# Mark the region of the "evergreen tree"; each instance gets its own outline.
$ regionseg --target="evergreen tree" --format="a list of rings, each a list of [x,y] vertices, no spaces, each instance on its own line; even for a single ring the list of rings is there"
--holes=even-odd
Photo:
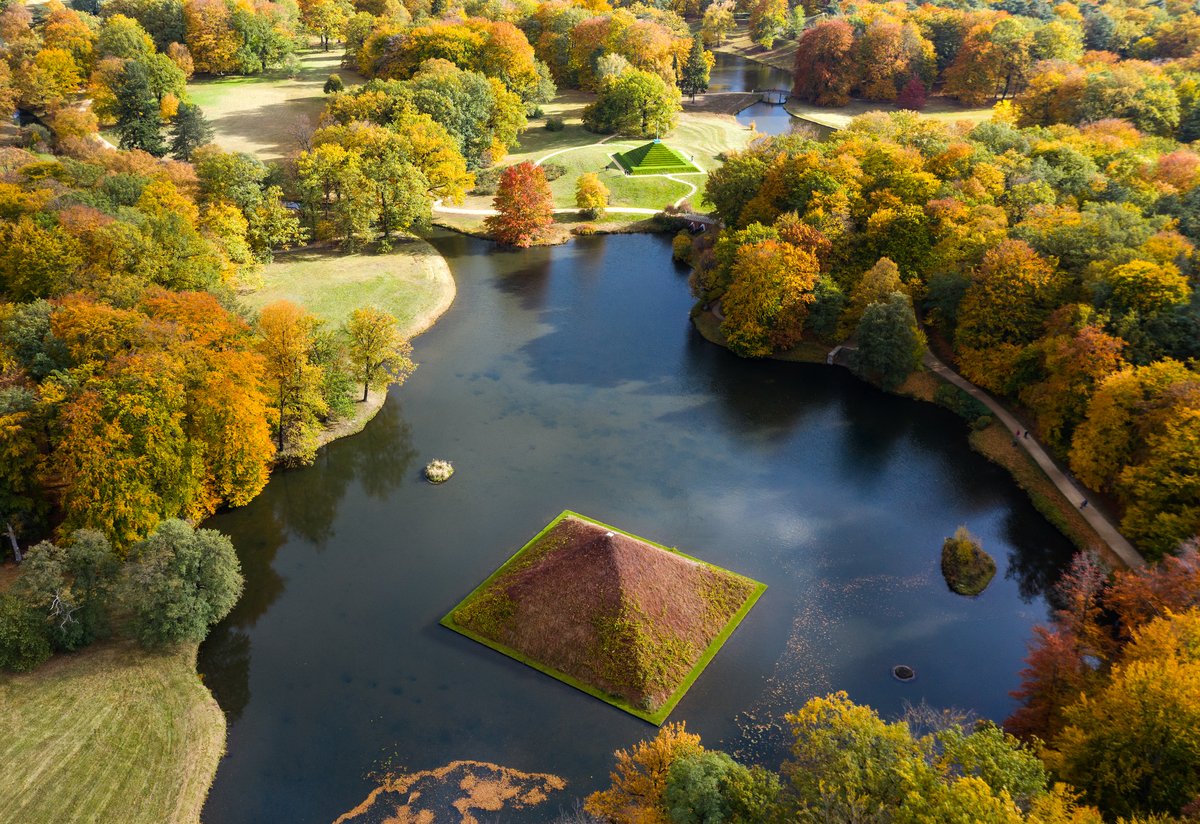
[[[679,85],[683,93],[688,94],[694,102],[696,94],[706,93],[709,85],[710,67],[706,57],[701,38],[695,36],[690,53],[681,75]]]
[[[146,65],[138,61],[129,61],[123,69],[119,82],[114,90],[115,98],[116,130],[119,137],[119,144],[121,149],[140,149],[160,158],[166,153],[167,147],[162,135],[162,120],[159,101],[154,93],[149,70]]]
[[[215,131],[197,104],[181,103],[173,122],[170,149],[171,153],[175,158],[186,161],[191,159],[192,152],[197,148],[212,141]]]

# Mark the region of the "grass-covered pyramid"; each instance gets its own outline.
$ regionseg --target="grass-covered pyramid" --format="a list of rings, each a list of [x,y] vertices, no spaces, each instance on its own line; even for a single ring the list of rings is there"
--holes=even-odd
[[[677,150],[657,139],[651,142],[625,152],[616,154],[613,157],[624,170],[632,175],[672,174],[681,173],[699,173],[699,169]]]
[[[760,583],[568,511],[562,513],[440,621],[443,625],[652,723],[661,724],[767,587]]]

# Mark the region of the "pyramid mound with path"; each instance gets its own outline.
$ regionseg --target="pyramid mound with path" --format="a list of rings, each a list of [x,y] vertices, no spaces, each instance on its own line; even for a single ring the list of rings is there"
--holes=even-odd
[[[632,175],[671,174],[680,173],[697,173],[701,171],[679,151],[658,140],[655,140],[626,152],[614,154],[614,158],[625,171]]]
[[[445,617],[442,624],[655,724],[662,722],[760,596],[765,585],[570,512],[564,512]]]

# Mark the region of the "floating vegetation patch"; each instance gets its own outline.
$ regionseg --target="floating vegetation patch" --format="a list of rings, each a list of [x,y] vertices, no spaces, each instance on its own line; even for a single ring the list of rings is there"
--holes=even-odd
[[[496,764],[476,761],[456,761],[437,769],[402,775],[390,775],[383,778],[380,785],[360,804],[337,819],[334,824],[479,824],[504,818],[497,813],[524,809],[544,803],[552,793],[563,790],[567,784],[562,778],[551,774],[526,773]]]

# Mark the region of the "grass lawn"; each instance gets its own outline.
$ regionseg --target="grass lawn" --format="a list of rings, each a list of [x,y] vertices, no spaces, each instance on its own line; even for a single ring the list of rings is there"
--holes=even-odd
[[[564,118],[564,130],[552,132],[545,129],[545,119],[532,119],[520,139],[520,146],[502,161],[502,165],[543,160],[566,168],[567,172],[550,184],[558,208],[574,208],[575,181],[583,172],[597,172],[610,191],[610,206],[660,209],[686,197],[699,207],[706,174],[675,175],[677,179],[655,176],[631,177],[619,170],[609,155],[645,144],[649,139],[612,136],[602,145],[594,145],[608,136],[585,131],[581,125],[582,110],[595,96],[577,91],[567,91],[542,108],[546,115]],[[720,162],[717,158],[723,152],[744,147],[754,134],[728,115],[684,112],[675,130],[663,136],[664,141],[684,154],[704,171],[715,168]],[[469,196],[463,205],[469,208],[490,208],[492,198],[488,196]]]
[[[821,107],[792,98],[786,104],[787,111],[797,117],[819,125],[835,129],[844,128],[853,117],[872,111],[897,111],[898,107],[887,103],[853,100],[845,107]],[[961,105],[947,98],[936,96],[930,98],[926,107],[921,113],[924,117],[951,122],[963,120],[973,123],[979,123],[990,119],[992,115],[991,107],[974,108]]]
[[[419,239],[407,239],[398,243],[390,254],[350,254],[327,250],[300,250],[278,254],[274,262],[263,269],[261,288],[243,296],[244,302],[256,309],[277,300],[286,299],[302,305],[322,319],[335,324],[343,323],[354,309],[370,305],[396,316],[404,336],[410,337],[424,330],[450,305],[455,293],[454,282],[445,261],[429,243]]]
[[[125,824],[198,823],[200,812],[225,744],[225,718],[195,672],[195,645],[156,655],[127,644],[102,643],[71,655],[59,655],[32,673],[0,677],[0,759],[5,777],[0,783],[0,821],[45,824],[80,821],[121,822]]]
[[[199,104],[216,131],[215,142],[225,149],[249,153],[263,160],[279,159],[297,148],[296,131],[306,124],[314,124],[325,106],[324,83],[330,73],[338,73],[348,87],[362,83],[364,79],[356,71],[340,68],[341,50],[308,50],[299,54],[301,69],[294,78],[277,71],[249,77],[240,76],[201,80],[189,83],[187,89],[193,103]]]

